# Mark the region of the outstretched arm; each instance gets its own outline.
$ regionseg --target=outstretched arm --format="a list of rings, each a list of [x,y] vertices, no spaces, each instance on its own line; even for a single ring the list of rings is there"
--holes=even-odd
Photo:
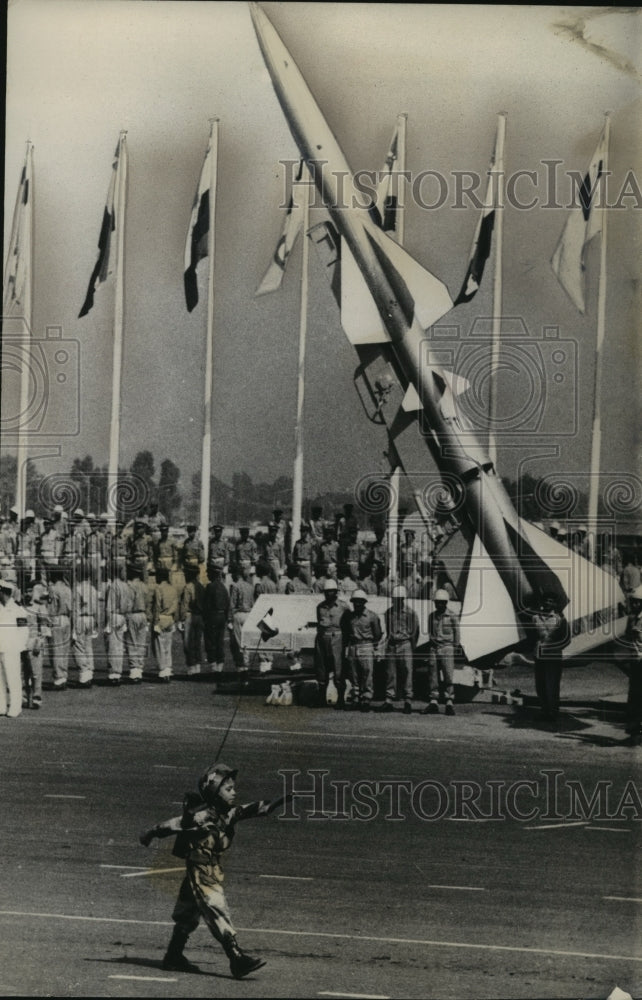
[[[230,812],[229,821],[232,825],[242,820],[268,815],[286,803],[291,802],[293,798],[293,794],[288,794],[272,800],[260,800],[247,804],[236,807]]]
[[[148,830],[140,832],[139,841],[143,846],[149,846],[152,840],[156,838],[161,839],[174,835],[182,830],[182,816],[177,816],[157,824]]]

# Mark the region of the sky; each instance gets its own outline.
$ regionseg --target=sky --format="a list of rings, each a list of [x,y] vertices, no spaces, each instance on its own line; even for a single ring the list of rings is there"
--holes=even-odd
[[[127,129],[129,180],[126,232],[125,330],[120,463],[127,466],[142,448],[178,464],[185,488],[200,465],[204,360],[206,264],[199,266],[200,305],[188,315],[183,296],[183,255],[188,223],[212,116],[220,118],[216,224],[212,472],[224,481],[244,470],[258,483],[293,473],[302,241],[290,260],[281,291],[255,298],[282,225],[285,171],[280,162],[298,156],[260,54],[246,3],[121,0],[13,0],[9,7],[5,176],[5,250],[27,138],[34,143],[35,202],[34,337],[44,339],[48,328],[59,328],[79,366],[60,386],[52,376],[40,434],[33,436],[30,453],[43,473],[65,470],[77,454],[108,463],[113,284],[101,286],[89,316],[77,319],[97,253],[97,241],[118,133]],[[542,396],[531,423],[499,441],[498,471],[503,475],[560,473],[586,488],[592,414],[599,239],[590,247],[587,262],[587,315],[580,315],[560,287],[549,264],[569,209],[546,207],[546,160],[557,160],[559,201],[568,206],[572,191],[566,170],[585,171],[601,134],[604,111],[610,110],[614,202],[631,170],[641,184],[641,14],[635,8],[399,4],[267,3],[263,6],[305,77],[353,169],[381,168],[397,114],[408,113],[407,169],[440,172],[449,192],[442,206],[429,209],[438,189],[427,180],[421,205],[411,199],[405,210],[405,247],[457,295],[464,273],[478,212],[472,206],[456,207],[456,171],[487,171],[499,111],[507,113],[506,172],[536,170],[535,181],[520,181],[516,191],[524,201],[536,194],[540,204],[527,211],[508,205],[504,214],[503,309],[508,354],[541,359],[540,383],[528,367],[498,374],[498,411],[510,422],[530,392]],[[366,420],[352,381],[357,357],[345,338],[329,287],[313,250],[310,257],[305,428],[304,493],[353,489],[362,477],[388,470],[381,433]],[[608,213],[606,334],[603,369],[602,468],[606,483],[640,472],[640,199],[633,196]],[[490,264],[477,297],[444,317],[453,358],[469,372],[475,331],[492,310],[493,269]],[[552,377],[550,327],[564,344],[564,379],[561,389]],[[485,376],[469,411],[483,423]],[[12,372],[4,372],[3,419],[12,405]],[[56,349],[42,348],[56,373]]]

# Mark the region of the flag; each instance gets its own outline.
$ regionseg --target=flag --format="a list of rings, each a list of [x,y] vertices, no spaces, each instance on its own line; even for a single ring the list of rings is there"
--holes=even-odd
[[[397,225],[398,199],[397,186],[394,182],[394,173],[399,154],[399,126],[396,124],[383,168],[380,173],[380,181],[377,188],[376,206],[373,207],[372,214],[377,225],[385,231],[395,233]]]
[[[216,154],[213,141],[214,127],[213,123],[201,173],[192,208],[185,249],[184,264],[184,285],[187,309],[190,313],[199,302],[196,275],[196,269],[199,262],[208,255],[208,246],[210,226],[213,222],[212,218],[215,193],[212,183],[216,168]]]
[[[468,267],[459,294],[455,300],[454,305],[466,303],[472,300],[480,286],[486,262],[490,255],[497,203],[497,193],[499,182],[499,175],[503,169],[503,163],[496,162],[498,153],[498,144],[496,136],[495,146],[489,167],[487,184],[484,202],[481,213],[476,226],[470,253]]]
[[[280,631],[274,624],[274,609],[271,607],[261,620],[257,624],[257,629],[259,630],[261,641],[267,642],[270,639],[276,637]]]
[[[579,190],[579,203],[573,207],[565,225],[551,261],[552,268],[560,283],[576,307],[581,313],[585,312],[584,254],[586,245],[601,231],[602,224],[601,213],[595,209],[596,193],[599,189],[600,178],[605,171],[607,154],[607,140],[604,130]]]
[[[97,286],[105,282],[113,271],[116,253],[112,251],[117,225],[124,225],[124,207],[127,167],[126,133],[120,135],[114,156],[112,171],[98,243],[99,252],[97,261],[91,275],[85,300],[79,314],[79,319],[88,314],[94,304],[94,298]]]
[[[287,263],[303,225],[304,209],[304,199],[300,197],[296,198],[296,190],[293,186],[281,234],[271,261],[255,295],[258,296],[272,292],[280,288]],[[300,183],[303,175],[303,161],[300,161],[297,175],[294,183]]]
[[[28,308],[27,298],[30,288],[33,224],[33,146],[29,142],[20,178],[4,275],[3,302],[3,313],[5,317],[23,315]]]

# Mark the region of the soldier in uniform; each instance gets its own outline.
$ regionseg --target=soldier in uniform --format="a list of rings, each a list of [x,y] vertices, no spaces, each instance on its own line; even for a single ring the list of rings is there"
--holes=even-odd
[[[338,599],[338,587],[335,579],[327,578],[324,582],[324,598],[316,607],[317,633],[314,650],[314,660],[317,684],[319,689],[319,704],[326,704],[326,690],[330,681],[333,680],[338,695],[337,708],[343,707],[345,702],[346,674],[344,667],[342,622],[344,616],[349,610],[347,605]]]
[[[147,584],[148,578],[149,565],[153,557],[151,541],[147,533],[147,526],[145,522],[141,520],[136,520],[134,524],[134,534],[128,539],[128,552],[127,554],[128,562],[137,566],[140,570],[143,581]]]
[[[323,540],[325,523],[323,517],[323,508],[319,506],[313,506],[311,509],[311,515],[309,523],[310,537],[317,550]]]
[[[136,564],[129,564],[127,571],[128,583],[131,593],[131,607],[127,615],[127,629],[125,635],[125,645],[128,657],[129,673],[129,680],[136,685],[142,681],[147,647],[149,622],[151,617],[151,594],[148,588],[142,580],[142,568]]]
[[[317,556],[319,569],[316,575],[321,575],[323,566],[332,563],[337,563],[338,557],[338,543],[334,536],[334,528],[329,525],[324,528],[324,535],[323,540],[318,550]]]
[[[72,631],[72,648],[75,661],[79,671],[78,688],[87,689],[93,685],[94,663],[93,639],[97,636],[97,624],[96,620],[98,603],[98,594],[89,577],[88,571],[81,568],[73,594]]]
[[[286,564],[284,543],[278,538],[278,529],[276,523],[271,522],[268,526],[268,537],[262,541],[260,556],[264,563],[269,567],[271,577],[275,584],[278,583]]]
[[[204,588],[198,577],[198,571],[193,567],[189,567],[186,571],[186,584],[180,597],[179,606],[179,627],[183,632],[183,642],[188,676],[197,676],[201,671],[201,664],[203,641],[203,606]]]
[[[235,546],[235,565],[240,572],[243,563],[247,562],[251,565],[255,564],[258,557],[258,549],[255,541],[249,535],[249,526],[242,526],[239,530],[240,537]]]
[[[419,621],[415,612],[405,604],[407,594],[404,586],[398,585],[392,591],[392,604],[386,612],[385,619],[386,632],[387,678],[385,700],[378,710],[386,713],[393,711],[393,703],[396,698],[397,683],[403,688],[404,705],[403,714],[411,714],[413,694],[413,657],[419,633]]]
[[[26,650],[28,642],[28,622],[24,611],[13,599],[13,584],[9,581],[0,578],[0,716],[5,715],[11,718],[19,716],[22,710],[22,691],[21,654]]]
[[[539,610],[532,614],[532,621],[535,643],[535,685],[542,712],[542,717],[545,721],[554,722],[558,717],[560,702],[560,689],[562,670],[562,651],[571,641],[569,625],[565,617],[558,609],[555,594],[543,596]]]
[[[224,647],[224,638],[230,607],[230,596],[227,588],[223,582],[221,568],[213,563],[208,568],[209,581],[203,592],[203,618],[205,649],[208,662],[214,673],[222,673],[224,669],[225,652]]]
[[[209,540],[207,566],[214,565],[220,568],[223,576],[228,572],[230,560],[230,547],[228,541],[223,538],[224,525],[220,524],[216,524],[212,526],[212,536]]]
[[[631,746],[639,746],[642,741],[642,586],[638,586],[629,596],[630,611],[628,617],[624,638],[630,648],[629,669],[629,682],[627,702],[626,725],[626,732],[630,735],[626,743]]]
[[[156,577],[157,581],[152,593],[152,625],[154,653],[157,661],[159,671],[158,676],[161,681],[170,682],[173,673],[172,652],[172,639],[178,617],[179,603],[179,597],[175,587],[169,583],[169,573],[167,569],[159,567]],[[186,574],[193,573],[194,569],[187,565]]]
[[[180,550],[180,558],[179,556],[180,567],[185,574],[190,567],[200,571],[200,566],[204,563],[205,559],[204,547],[201,541],[197,536],[197,524],[191,523],[186,525],[187,536]]]
[[[316,552],[316,546],[310,537],[308,524],[302,522],[300,526],[300,537],[295,543],[292,549],[292,561],[298,564],[301,577],[307,584],[310,588],[312,581],[312,569],[315,564]]]
[[[186,871],[172,915],[175,926],[163,963],[165,971],[198,972],[198,968],[187,960],[183,952],[189,937],[203,918],[214,938],[220,943],[230,963],[230,970],[235,979],[241,979],[262,967],[266,963],[243,952],[239,946],[223,889],[223,873],[220,866],[222,853],[230,847],[237,822],[253,817],[268,815],[292,797],[279,798],[270,802],[265,800],[238,806],[235,785],[236,771],[219,762],[208,769],[198,782],[198,793],[188,793],[184,799],[183,814],[161,823],[142,833],[139,838],[141,844],[148,847],[153,839],[177,835],[173,853],[186,860]]]
[[[344,641],[350,661],[353,686],[353,702],[348,707],[358,707],[365,712],[370,711],[373,694],[373,683],[375,650],[382,637],[382,630],[378,615],[366,608],[367,596],[362,590],[356,589],[350,599],[354,610],[345,612],[342,622]]]
[[[234,658],[238,668],[247,670],[249,666],[249,652],[242,649],[242,627],[254,603],[254,585],[250,580],[250,571],[251,565],[248,560],[242,560],[240,568],[241,575],[230,586],[230,592],[229,619],[228,626],[232,632],[232,642]]]
[[[433,597],[435,609],[429,616],[429,703],[422,714],[439,714],[439,673],[442,672],[444,683],[446,702],[445,714],[451,716],[455,715],[454,702],[454,663],[455,653],[460,644],[459,622],[457,616],[448,609],[449,597],[447,590],[438,589]]]
[[[59,568],[51,570],[49,588],[49,613],[51,625],[51,653],[53,665],[53,691],[61,691],[66,689],[68,680],[69,657],[71,640],[71,621],[73,605],[72,592],[63,570]]]
[[[106,592],[105,609],[105,633],[108,657],[108,681],[110,685],[115,687],[120,686],[122,679],[125,650],[125,634],[127,630],[128,616],[131,611],[133,603],[133,595],[126,579],[126,566],[118,566],[114,563],[111,567],[111,575]]]

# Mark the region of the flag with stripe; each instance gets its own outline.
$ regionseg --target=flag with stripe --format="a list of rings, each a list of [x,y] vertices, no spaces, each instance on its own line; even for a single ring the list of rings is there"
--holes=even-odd
[[[6,317],[25,314],[31,278],[32,239],[33,227],[33,146],[28,142],[26,155],[20,178],[4,275],[3,300],[3,312]]]
[[[281,285],[287,262],[293,250],[302,227],[304,214],[304,199],[301,195],[297,196],[295,185],[301,182],[303,174],[303,161],[300,161],[298,171],[293,186],[284,221],[283,228],[270,263],[261,282],[254,295],[258,296],[278,290]]]
[[[185,249],[184,262],[184,284],[187,310],[191,312],[199,301],[196,269],[200,261],[209,255],[208,247],[210,232],[210,225],[213,224],[212,211],[214,202],[213,179],[216,168],[216,153],[213,140],[214,127],[213,124],[192,208]]]
[[[595,207],[600,184],[600,179],[605,172],[608,149],[604,130],[579,189],[577,202],[571,210],[551,260],[551,265],[556,276],[573,303],[581,313],[585,313],[585,248],[595,235],[601,232],[602,224],[601,212]]]
[[[88,314],[94,304],[95,293],[99,285],[104,283],[113,272],[116,258],[115,242],[117,226],[124,225],[124,205],[127,169],[126,133],[121,133],[114,156],[111,176],[98,243],[98,257],[91,275],[86,296],[79,314],[79,319]]]
[[[471,301],[479,289],[482,279],[486,262],[490,255],[497,204],[497,195],[500,173],[503,169],[503,163],[497,162],[498,156],[498,142],[496,137],[495,145],[489,169],[484,202],[476,227],[469,257],[468,267],[459,293],[453,304],[457,305]]]

